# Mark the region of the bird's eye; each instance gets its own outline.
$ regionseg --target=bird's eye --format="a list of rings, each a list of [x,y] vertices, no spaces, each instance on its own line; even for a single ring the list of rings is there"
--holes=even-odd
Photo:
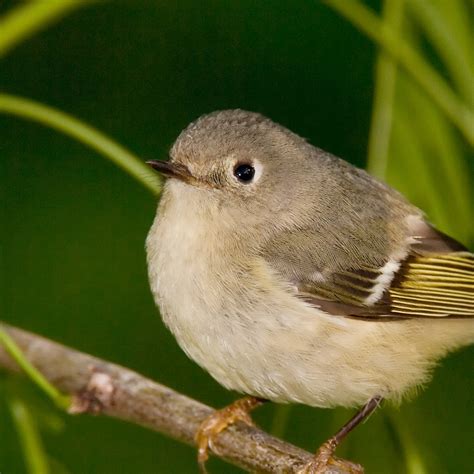
[[[250,183],[253,179],[255,175],[255,168],[252,166],[248,164],[237,164],[234,168],[234,176],[241,182],[245,184],[246,184]]]

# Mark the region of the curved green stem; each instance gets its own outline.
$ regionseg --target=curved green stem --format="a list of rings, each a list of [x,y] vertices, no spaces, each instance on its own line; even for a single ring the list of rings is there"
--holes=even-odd
[[[369,9],[357,0],[322,0],[329,6],[351,22],[365,34],[386,50],[397,62],[400,66],[404,68],[438,106],[452,122],[458,128],[470,145],[474,145],[474,112],[461,102],[441,76],[404,40],[397,35],[391,27],[384,23]]]
[[[279,438],[283,438],[286,431],[289,420],[291,415],[292,405],[286,404],[279,404],[275,405],[275,409],[273,417],[272,424],[270,431],[272,435]]]
[[[6,54],[19,43],[30,37],[39,30],[47,26],[57,19],[59,19],[71,11],[87,3],[92,3],[88,0],[48,1],[36,0],[37,1],[27,2],[8,12],[0,19],[0,31],[2,32],[0,36],[0,57]]]
[[[393,105],[397,75],[397,66],[394,60],[382,50],[379,54],[377,60],[375,76],[375,86],[371,126],[369,139],[367,168],[370,173],[381,179],[385,178],[389,154],[389,149],[394,109]],[[395,30],[399,29],[402,21],[403,13],[404,0],[386,0],[384,4],[383,14],[385,22],[392,26]]]
[[[29,473],[34,474],[48,474],[50,471],[48,464],[47,458],[44,451],[41,439],[36,423],[26,405],[17,397],[10,395],[7,399],[9,409],[20,440],[27,467]]]
[[[0,112],[16,116],[43,124],[66,134],[87,145],[106,157],[124,170],[156,195],[161,191],[161,182],[157,174],[151,171],[147,166],[128,150],[94,128],[72,116],[61,111],[28,99],[7,94],[0,94]]]
[[[5,330],[0,325],[0,344],[2,344],[12,358],[28,376],[47,396],[53,400],[58,407],[65,410],[69,408],[70,404],[70,397],[59,392],[27,359],[21,350]]]
[[[391,408],[386,410],[386,419],[392,426],[398,438],[404,459],[407,474],[428,474],[428,470],[425,464],[422,453],[409,430],[409,424],[404,420],[400,421],[400,413]]]
[[[472,107],[474,104],[474,79],[470,50],[467,56],[463,53],[463,48],[457,43],[449,24],[436,7],[434,3],[426,0],[411,0],[408,4],[415,15],[418,19],[418,23],[439,53],[451,76],[458,89],[463,95],[467,103]]]

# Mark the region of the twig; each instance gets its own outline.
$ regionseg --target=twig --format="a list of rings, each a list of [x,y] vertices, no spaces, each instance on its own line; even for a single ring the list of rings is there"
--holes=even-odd
[[[57,389],[74,396],[72,405],[69,411],[73,413],[99,413],[143,426],[190,445],[194,445],[194,435],[203,420],[212,413],[213,409],[205,405],[146,378],[128,369],[67,347],[39,336],[2,323],[2,326],[25,354],[28,359]],[[236,424],[220,434],[215,441],[216,455],[235,465],[252,472],[271,473],[297,473],[311,458],[311,454],[297,447],[271,436],[260,429],[240,424]],[[19,367],[0,344],[0,366],[11,371],[20,371]],[[348,474],[335,466],[326,472],[332,474]]]

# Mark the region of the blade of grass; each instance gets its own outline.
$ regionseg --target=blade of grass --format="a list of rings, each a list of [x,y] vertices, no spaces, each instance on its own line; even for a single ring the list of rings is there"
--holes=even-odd
[[[445,229],[449,228],[449,220],[439,206],[439,201],[431,199],[432,194],[437,192],[434,184],[433,169],[425,159],[423,149],[417,131],[410,124],[410,113],[401,107],[397,112],[397,118],[393,126],[393,153],[394,159],[390,160],[387,176],[389,182],[393,185],[411,201],[429,213],[430,219]]]
[[[18,434],[28,472],[31,474],[49,474],[50,471],[46,455],[44,451],[40,435],[34,419],[26,405],[18,398],[11,394],[7,398],[7,403],[13,422]]]
[[[275,407],[272,423],[270,433],[274,436],[279,438],[283,438],[289,421],[292,409],[292,405],[286,404],[276,404]]]
[[[458,89],[468,104],[472,107],[474,103],[474,78],[472,72],[472,68],[469,62],[471,58],[463,54],[463,50],[456,41],[456,38],[445,19],[441,16],[441,12],[436,8],[434,4],[425,0],[411,0],[408,4],[415,17],[418,21],[418,25],[424,30],[431,42],[436,48],[441,57]]]
[[[95,150],[110,160],[129,174],[142,184],[154,194],[159,195],[161,188],[161,182],[157,174],[151,171],[147,166],[128,150],[98,130],[72,116],[55,108],[24,98],[7,94],[0,94],[0,113],[5,113],[40,123],[70,136]]]
[[[462,50],[464,56],[468,58],[470,63],[474,67],[472,60],[473,56],[473,30],[472,25],[473,13],[473,5],[471,0],[431,0],[431,2],[439,12],[445,23],[449,25],[450,32],[459,48]]]
[[[47,2],[40,0],[30,2],[26,2],[6,13],[0,20],[0,57],[4,56],[12,49],[20,43],[33,35],[41,29],[46,27],[55,21],[63,17],[67,14],[85,4],[92,3],[91,0],[81,0],[51,1]]]
[[[427,211],[434,207],[438,208],[443,216],[443,221],[450,226],[444,230],[464,242],[468,241],[472,230],[465,224],[472,221],[472,207],[471,190],[469,184],[469,174],[466,161],[450,125],[434,106],[419,92],[419,88],[407,81],[402,81],[400,89],[400,96],[407,105],[399,104],[407,109],[406,119],[416,114],[417,119],[411,125],[420,143],[423,153],[421,157],[429,166],[432,171],[432,182],[429,194],[427,192],[428,206]]]
[[[393,408],[388,408],[385,412],[386,422],[390,424],[395,430],[400,442],[400,446],[402,450],[402,454],[404,458],[407,474],[428,474],[428,470],[423,459],[420,449],[417,448],[418,444],[415,440],[409,429],[409,423],[400,420],[400,414]]]
[[[458,98],[442,77],[438,74],[428,62],[405,41],[396,34],[391,27],[385,24],[369,9],[357,0],[322,0],[328,5],[352,23],[380,46],[384,48],[397,62],[420,85],[422,89],[456,126],[470,145],[474,146],[474,112],[464,105]]]
[[[377,60],[375,76],[375,86],[371,126],[369,139],[367,168],[370,173],[384,180],[389,154],[389,149],[393,115],[393,102],[395,94],[395,88],[397,73],[397,66],[394,60],[383,50],[379,53]],[[402,21],[404,0],[386,0],[384,4],[383,13],[384,21],[391,25],[395,32],[398,30]]]
[[[65,395],[60,392],[30,363],[21,350],[0,324],[0,344],[2,344],[12,358],[35,384],[61,409],[67,410],[70,405],[70,397]]]
[[[468,243],[471,232],[465,224],[471,221],[472,202],[467,165],[458,135],[452,125],[412,79],[402,70],[398,81],[395,101],[394,122],[401,121],[403,126],[397,126],[399,133],[393,135],[389,156],[390,161],[397,160],[398,167],[390,165],[388,181],[394,184],[394,180],[400,178],[397,188],[412,196],[422,208],[428,212],[429,218],[446,231],[463,242]],[[403,24],[402,35],[415,49],[420,41],[418,30],[420,25],[408,21]],[[418,160],[423,160],[427,164],[420,167]],[[408,20],[413,10],[407,9]],[[406,157],[408,145],[410,160]],[[403,135],[403,142],[398,139]],[[415,173],[416,181],[412,179]],[[447,194],[451,199],[446,199]],[[399,131],[402,127],[404,132]],[[418,169],[418,173],[413,172]]]

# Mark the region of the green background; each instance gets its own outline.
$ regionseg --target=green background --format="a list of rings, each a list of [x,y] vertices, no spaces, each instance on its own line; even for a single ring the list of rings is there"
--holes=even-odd
[[[79,117],[124,144],[144,159],[162,159],[182,127],[203,113],[225,108],[242,108],[261,112],[309,139],[313,143],[362,167],[365,163],[374,85],[373,72],[376,50],[373,44],[327,7],[315,1],[186,1],[95,3],[76,12],[17,47],[0,62],[0,90],[41,101]],[[137,182],[89,149],[60,134],[38,125],[0,114],[1,319],[95,355],[124,365],[217,408],[233,400],[237,396],[224,390],[183,354],[160,320],[148,289],[143,242],[157,207],[154,197]],[[468,473],[473,469],[472,364],[473,348],[456,353],[443,362],[428,390],[398,409],[381,410],[351,436],[338,453],[364,464],[368,473],[405,473],[404,457],[412,446],[421,456],[430,473]],[[197,472],[194,450],[150,431],[102,417],[69,417],[58,412],[31,385],[0,375],[0,390],[17,390],[33,404],[53,472],[90,473],[116,473]],[[352,413],[346,410],[320,410],[297,406],[291,410],[284,438],[313,451]],[[3,397],[0,392],[0,473],[26,473],[21,450]],[[276,407],[267,405],[254,416],[265,429],[271,429]],[[239,471],[213,459],[209,466],[212,473]],[[0,3],[0,15],[17,3]],[[442,176],[436,188],[443,194]]]

